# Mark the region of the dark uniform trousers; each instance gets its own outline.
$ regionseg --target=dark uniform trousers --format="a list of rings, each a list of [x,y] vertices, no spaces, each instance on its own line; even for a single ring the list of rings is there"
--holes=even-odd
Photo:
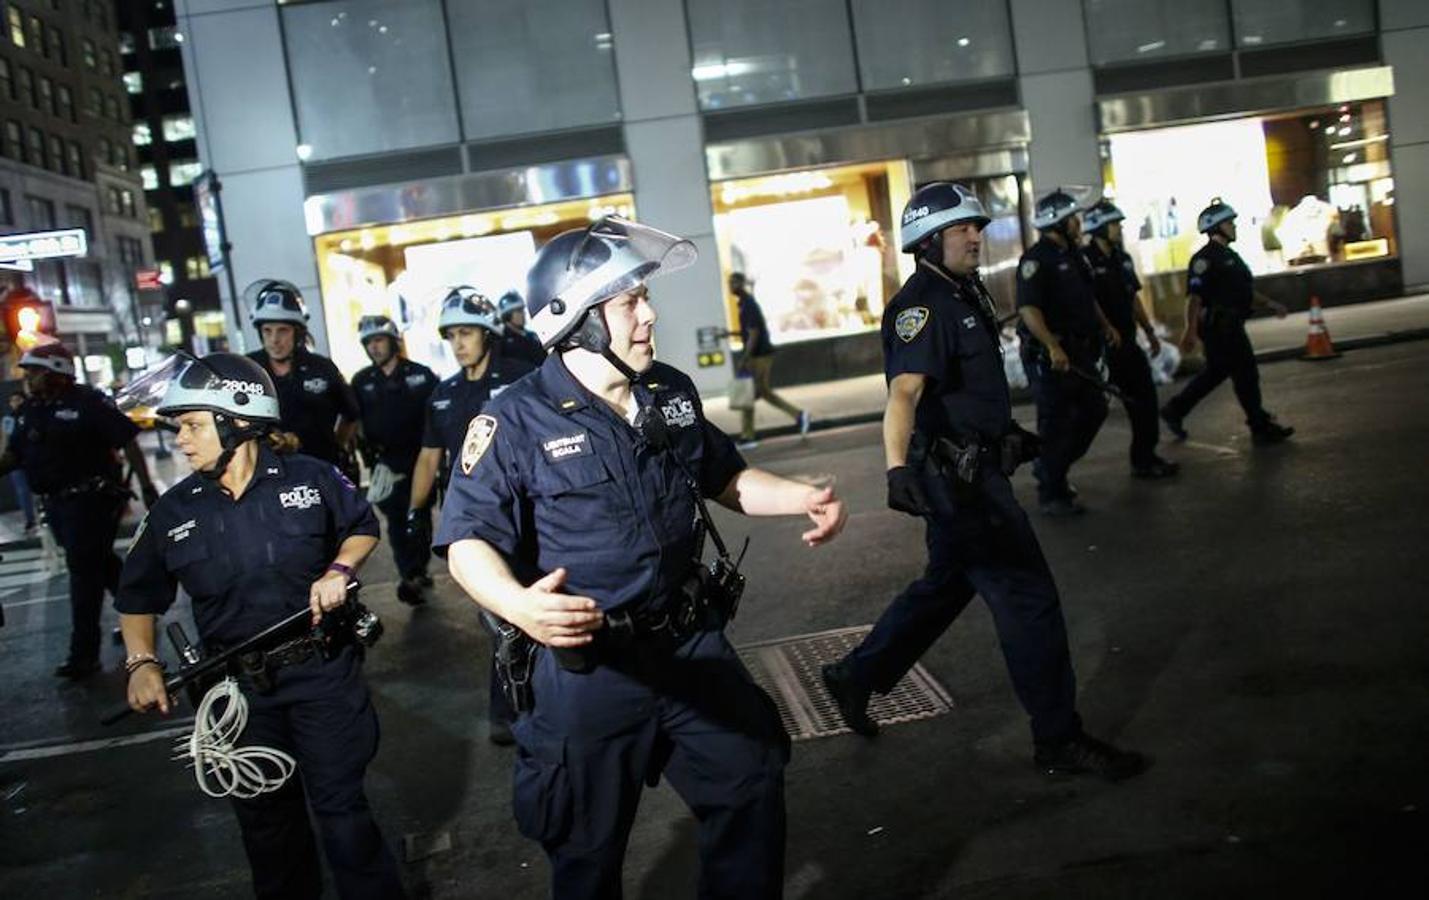
[[[394,561],[400,577],[404,579],[411,579],[426,573],[431,550],[429,543],[413,539],[409,532],[407,521],[411,490],[412,472],[393,472],[405,476],[396,481],[389,496],[376,505],[387,520],[386,534],[391,544]],[[430,506],[419,514],[431,519]]]
[[[1107,415],[1108,407],[1103,393],[1088,380],[1073,373],[1052,371],[1044,353],[1029,339],[1025,344],[1022,358],[1036,405],[1038,432],[1042,442],[1041,454],[1032,469],[1038,482],[1039,500],[1044,502],[1068,496],[1067,475],[1072,465],[1086,454]],[[1069,352],[1071,362],[1089,374],[1096,373],[1095,357]]]
[[[1147,356],[1133,338],[1124,337],[1120,348],[1108,348],[1105,357],[1111,382],[1124,394],[1123,404],[1132,432],[1130,458],[1132,466],[1147,466],[1156,462],[1155,449],[1159,440],[1159,431],[1157,393]]]
[[[520,833],[543,844],[551,863],[553,895],[561,900],[617,900],[622,896],[621,865],[643,785],[651,774],[662,774],[697,817],[701,875],[698,897],[758,900],[782,895],[785,838],[784,771],[790,744],[772,700],[754,683],[720,629],[698,632],[675,651],[636,647],[602,654],[605,661],[584,674],[562,670],[549,651],[541,650],[534,678],[535,710],[520,717],[514,729],[519,745],[513,797],[514,813]]]
[[[1205,350],[1206,366],[1194,376],[1182,391],[1167,403],[1167,410],[1177,418],[1184,418],[1207,395],[1229,377],[1238,400],[1246,416],[1246,424],[1253,429],[1263,428],[1270,418],[1263,408],[1258,371],[1253,348],[1243,322],[1233,313],[1221,313],[1203,318],[1201,336]]]
[[[978,485],[959,486],[955,496],[952,482],[923,463],[923,483],[934,511],[927,521],[926,540],[929,556],[926,571],[891,602],[862,643],[847,658],[854,681],[887,694],[960,614],[975,594],[980,594],[990,610],[1016,694],[1030,717],[1034,742],[1053,744],[1080,733],[1081,725],[1076,709],[1076,686],[1057,589],[1028,518],[1015,499],[1009,480],[991,465],[981,466]]]
[[[295,774],[280,790],[250,799],[233,799],[253,877],[255,895],[262,900],[309,900],[322,894],[321,865],[304,798],[311,809],[338,895],[343,898],[402,898],[404,894],[396,864],[375,823],[362,785],[365,769],[376,753],[379,736],[378,721],[352,649],[329,663],[314,659],[279,670],[274,691],[264,694],[245,689],[250,717],[239,743],[272,747],[289,753],[298,761]]]
[[[105,591],[116,592],[123,563],[114,551],[114,543],[126,501],[122,496],[100,491],[86,491],[66,496],[56,493],[45,498],[44,507],[56,541],[64,551],[69,574],[72,622],[69,659],[76,662],[98,661],[100,648],[100,621]]]

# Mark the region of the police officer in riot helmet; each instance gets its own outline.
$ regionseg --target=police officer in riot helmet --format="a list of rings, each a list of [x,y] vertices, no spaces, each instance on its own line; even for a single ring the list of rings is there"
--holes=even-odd
[[[372,364],[356,372],[351,382],[361,415],[358,447],[371,474],[367,498],[382,511],[387,521],[387,532],[399,577],[397,596],[401,602],[415,606],[425,602],[424,589],[432,586],[427,567],[431,544],[422,533],[414,534],[406,528],[413,477],[420,451],[426,405],[439,380],[431,369],[406,357],[400,333],[392,319],[384,315],[363,316],[358,323],[359,339]]]
[[[1135,339],[1138,324],[1146,337],[1153,356],[1159,352],[1160,342],[1139,296],[1141,285],[1132,260],[1122,246],[1121,223],[1126,216],[1110,200],[1102,199],[1083,215],[1083,225],[1091,237],[1083,250],[1093,275],[1097,301],[1104,315],[1119,335],[1119,344],[1108,348],[1105,356],[1110,379],[1120,390],[1132,433],[1130,452],[1131,471],[1135,477],[1154,479],[1175,476],[1180,466],[1158,456],[1159,424],[1156,413],[1158,401],[1148,359]]]
[[[268,373],[248,357],[217,352],[186,364],[170,383],[157,413],[178,420],[177,445],[194,472],[161,496],[141,528],[126,558],[117,602],[127,654],[128,702],[135,711],[172,709],[155,643],[155,621],[173,605],[177,585],[192,598],[193,617],[204,646],[215,652],[243,641],[288,615],[309,609],[314,626],[340,620],[355,573],[378,543],[379,527],[368,503],[330,463],[300,454],[288,455],[293,437],[272,432],[280,418],[280,398]],[[331,653],[318,653],[309,637],[264,648],[238,681],[248,708],[248,723],[236,741],[242,746],[272,747],[296,759],[296,774],[276,790],[233,800],[258,897],[318,897],[323,892],[318,846],[309,823],[310,812],[340,897],[389,898],[404,895],[395,862],[375,824],[363,787],[364,772],[377,751],[378,723],[360,667],[360,647],[339,641]]]
[[[277,279],[257,279],[244,292],[245,302],[251,310],[251,319],[263,346],[248,355],[268,371],[278,390],[282,429],[298,436],[303,453],[340,466],[353,481],[357,473],[351,453],[360,413],[350,387],[332,360],[309,350],[308,310],[299,290],[289,282]]]
[[[514,729],[519,745],[513,811],[522,834],[543,844],[552,866],[552,895],[563,898],[620,897],[622,858],[643,784],[661,774],[697,814],[702,862],[700,896],[770,898],[782,893],[784,845],[783,771],[789,746],[774,704],[748,675],[722,631],[737,598],[737,569],[702,509],[707,499],[748,515],[807,515],[814,524],[802,537],[811,547],[833,538],[842,528],[845,510],[830,488],[816,488],[747,467],[729,437],[707,421],[689,376],[654,359],[655,310],[646,282],[695,261],[691,242],[610,216],[554,238],[541,249],[529,272],[527,298],[532,325],[550,354],[540,369],[499,396],[469,425],[434,546],[448,555],[452,574],[477,603],[541,645],[528,683],[530,690]],[[704,533],[716,544],[717,562],[701,562]]]
[[[1038,410],[1038,432],[1043,442],[1042,455],[1032,468],[1038,484],[1039,509],[1049,516],[1073,516],[1086,511],[1067,479],[1069,468],[1087,452],[1107,413],[1106,398],[1096,383],[1104,344],[1118,349],[1122,338],[1106,318],[1096,300],[1090,269],[1080,250],[1081,225],[1078,215],[1079,203],[1069,192],[1059,188],[1037,199],[1033,220],[1040,233],[1039,240],[1025,252],[1019,264],[1016,302],[1020,315],[1021,355]]]
[[[121,473],[120,451],[137,477],[146,508],[159,497],[136,439],[139,429],[101,393],[77,381],[75,356],[58,341],[31,347],[19,358],[27,396],[16,412],[13,432],[0,462],[0,475],[22,467],[33,491],[40,496],[48,523],[64,555],[70,579],[71,629],[68,657],[54,672],[59,678],[82,679],[100,670],[100,620],[105,592],[116,590],[121,563],[113,548],[117,531],[130,496]]]
[[[502,295],[497,304],[503,327],[501,344],[503,354],[509,357],[521,359],[528,362],[534,367],[539,367],[545,359],[546,354],[537,336],[526,329],[526,313],[525,302],[517,291],[511,290]]]
[[[1183,420],[1205,396],[1229,377],[1256,445],[1281,443],[1293,434],[1295,429],[1279,424],[1262,404],[1259,375],[1253,349],[1244,324],[1254,309],[1269,309],[1282,319],[1287,313],[1286,307],[1255,290],[1252,272],[1230,245],[1237,237],[1235,209],[1217,197],[1198,216],[1198,229],[1208,237],[1207,243],[1193,256],[1189,264],[1186,324],[1180,346],[1188,353],[1199,339],[1205,347],[1206,366],[1160,410],[1162,419],[1179,440],[1188,437]]]
[[[533,369],[524,359],[502,355],[501,348],[502,323],[495,305],[484,295],[467,285],[452,288],[443,299],[438,320],[439,335],[446,340],[460,370],[440,382],[429,396],[424,413],[420,451],[417,457],[407,515],[409,541],[429,547],[431,540],[431,506],[434,500],[434,487],[447,485],[448,474],[459,459],[468,426],[482,411],[487,402]],[[490,682],[488,713],[489,739],[500,746],[513,743],[510,727],[515,715],[495,679],[493,667]]]
[[[848,726],[869,738],[879,731],[867,708],[871,692],[888,693],[978,593],[990,608],[1016,694],[1031,719],[1035,766],[1050,774],[1095,773],[1115,781],[1139,773],[1145,758],[1091,737],[1083,730],[1076,704],[1076,687],[1058,592],[1028,518],[1015,499],[1009,478],[1019,464],[1038,455],[1038,439],[1012,421],[1009,389],[1002,362],[995,304],[977,274],[983,229],[990,220],[974,194],[962,185],[936,181],[919,189],[908,202],[901,219],[903,251],[915,255],[918,267],[885,309],[882,332],[889,400],[883,423],[889,507],[925,519],[929,559],[924,573],[891,602],[863,642],[842,660],[823,669],[823,679]]]

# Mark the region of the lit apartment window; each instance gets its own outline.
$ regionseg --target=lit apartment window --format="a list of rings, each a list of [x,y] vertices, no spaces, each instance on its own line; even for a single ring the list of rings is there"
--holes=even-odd
[[[190,185],[197,179],[202,172],[202,165],[197,161],[182,161],[171,163],[169,169],[169,182],[171,186],[178,187]]]
[[[143,188],[147,191],[156,190],[159,188],[159,180],[156,167],[151,165],[147,165],[140,168],[141,179]]]
[[[135,52],[136,46],[134,37],[131,32],[121,32],[118,36],[118,48],[121,54],[131,54]]]
[[[40,19],[35,16],[31,16],[28,21],[27,43],[35,52],[43,55],[45,47],[43,38],[44,36],[44,28]]]
[[[208,277],[210,273],[208,261],[205,256],[186,257],[185,264],[186,275],[189,280],[194,280]]]
[[[156,234],[162,233],[165,229],[165,225],[163,211],[160,207],[154,206],[148,207],[149,225],[151,233]]]
[[[24,48],[26,44],[26,38],[23,26],[23,16],[19,9],[13,4],[7,7],[7,23],[11,41],[17,47]]]
[[[134,95],[141,94],[143,90],[143,80],[142,73],[136,71],[124,73],[123,78],[127,93]]]
[[[171,263],[167,261],[159,261],[157,265],[160,274],[159,276],[160,282],[166,285],[172,284],[174,279],[173,272],[173,267]]]
[[[148,35],[151,48],[155,50],[170,49],[178,47],[183,41],[182,34],[176,26],[165,26],[167,27],[151,28]]]
[[[133,126],[133,144],[136,146],[149,146],[152,142],[152,135],[150,125],[146,122],[136,122]]]
[[[90,39],[87,38],[82,40],[82,49],[84,66],[93,71],[97,65],[97,56],[95,43]]]
[[[194,121],[191,115],[172,115],[164,117],[162,121],[163,135],[165,142],[171,142],[192,139],[196,136]]]

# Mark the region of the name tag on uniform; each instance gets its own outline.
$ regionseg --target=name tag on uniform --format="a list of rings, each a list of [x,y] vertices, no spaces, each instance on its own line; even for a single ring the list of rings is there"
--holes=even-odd
[[[576,434],[559,437],[543,441],[542,446],[543,453],[550,462],[557,462],[566,459],[590,454],[588,438],[588,433],[582,432]]]
[[[62,408],[55,411],[55,418],[59,420],[68,422],[77,421],[80,417],[79,411],[74,409]]]
[[[304,389],[309,393],[318,394],[325,393],[328,389],[328,382],[327,378],[317,377],[304,380],[303,385]]]
[[[977,324],[977,320],[975,316],[967,316],[962,321],[962,323],[966,329],[971,329],[975,328]]]
[[[670,427],[683,428],[693,426],[697,419],[694,403],[686,396],[676,396],[662,403],[660,410],[666,425]]]
[[[409,387],[419,387],[426,382],[426,377],[423,373],[418,373],[407,376],[406,382]]]
[[[452,402],[448,397],[447,399],[439,399],[432,402],[432,408],[437,411],[445,411],[450,407]]]

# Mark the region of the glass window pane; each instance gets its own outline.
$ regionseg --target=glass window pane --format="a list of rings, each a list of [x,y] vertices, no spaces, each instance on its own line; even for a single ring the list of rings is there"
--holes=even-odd
[[[146,165],[141,167],[140,171],[143,188],[147,191],[159,189],[159,181],[157,171],[155,167],[151,165]]]
[[[136,122],[133,126],[133,143],[137,146],[146,146],[152,143],[152,136],[149,124],[145,122]]]
[[[1014,74],[1015,68],[1010,27],[1005,3],[949,3],[944,0],[851,0],[863,88],[873,90],[993,78]],[[909,22],[918,22],[918,27],[910,29]]]
[[[620,114],[614,71],[612,41],[603,0],[448,0],[447,8],[452,37],[465,137],[473,139],[617,122]]]
[[[193,118],[189,115],[164,116],[162,122],[163,134],[165,142],[172,142],[193,139],[196,134]]]
[[[197,161],[173,162],[169,168],[169,184],[174,187],[179,187],[191,184],[202,172],[202,165]]]
[[[728,0],[722,3],[686,2],[693,55],[693,74],[701,108],[712,109],[854,93],[858,90],[845,0],[787,0],[778,4],[759,0]]]
[[[459,139],[445,32],[438,0],[343,0],[332,3],[282,6],[286,48],[298,114],[301,142],[311,147],[313,160],[455,142]]]
[[[1093,65],[1147,61],[1206,53],[1225,53],[1231,48],[1228,10],[1224,3],[1185,4],[1176,0],[1083,0],[1089,51]]]
[[[1233,0],[1236,39],[1239,46],[1247,48],[1268,44],[1329,39],[1373,32],[1375,28],[1374,0],[1300,0],[1296,2],[1281,0]]]
[[[133,95],[142,93],[143,89],[143,82],[142,73],[136,71],[124,73],[123,78],[127,93]]]

